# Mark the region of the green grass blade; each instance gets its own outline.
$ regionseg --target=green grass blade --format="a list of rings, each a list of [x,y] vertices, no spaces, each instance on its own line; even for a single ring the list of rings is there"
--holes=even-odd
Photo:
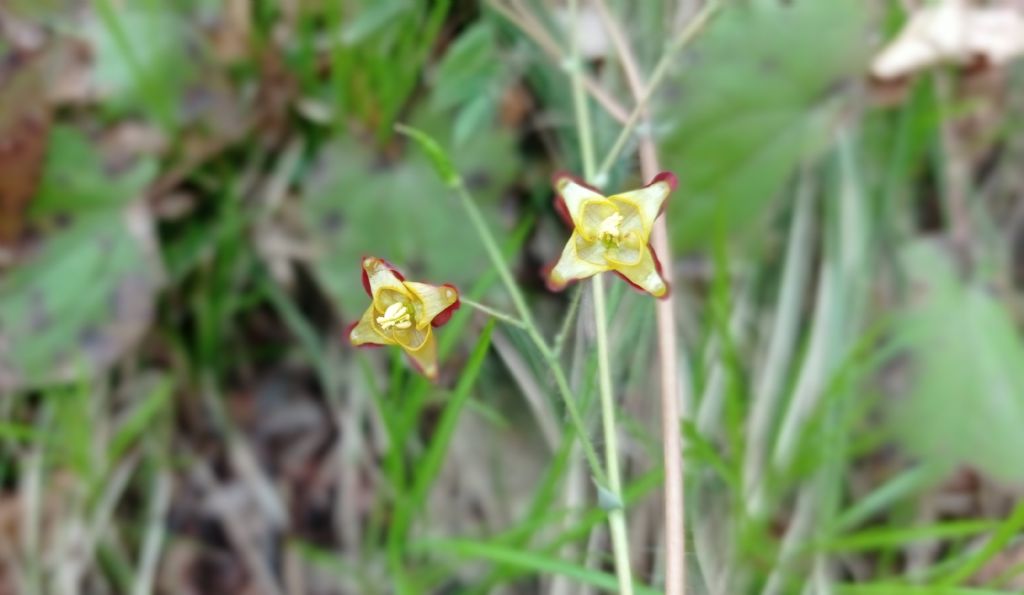
[[[837,585],[837,595],[1006,595],[1007,591],[998,591],[989,589],[902,585],[895,583],[872,583],[874,584],[851,585]]]
[[[1024,526],[1024,502],[1018,503],[1010,517],[1003,522],[984,546],[975,554],[968,557],[967,561],[948,576],[940,583],[944,586],[950,587],[964,581],[973,575],[979,570],[990,560],[1001,552],[1010,541],[1014,539]]]
[[[495,323],[492,319],[484,327],[454,391],[439,421],[426,453],[418,465],[407,510],[407,514],[414,514],[423,506],[430,488],[433,484],[442,466],[463,408],[467,403],[491,344],[491,338]]]
[[[556,558],[513,549],[488,543],[468,540],[438,540],[418,543],[414,547],[418,551],[442,552],[462,558],[481,559],[517,568],[539,574],[554,574],[569,577],[582,583],[614,592],[619,587],[615,576],[602,572],[588,569]],[[659,590],[635,584],[635,593],[645,595],[661,594]]]
[[[834,539],[825,544],[826,549],[833,551],[858,551],[897,548],[916,541],[937,539],[941,540],[968,537],[995,529],[999,526],[991,521],[968,520],[970,521],[955,521],[908,528],[889,528],[871,529]]]

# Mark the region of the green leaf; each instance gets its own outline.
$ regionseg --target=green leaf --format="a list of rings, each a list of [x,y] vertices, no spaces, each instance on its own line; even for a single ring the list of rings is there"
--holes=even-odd
[[[488,124],[495,114],[496,106],[492,97],[486,93],[475,98],[460,109],[453,128],[453,139],[456,146],[462,146],[474,133],[483,134],[489,134],[490,132]]]
[[[452,164],[447,154],[433,138],[420,130],[404,125],[396,125],[396,130],[414,140],[426,154],[430,160],[435,170],[445,184],[454,187],[459,185],[461,181],[458,173]]]
[[[141,105],[150,116],[156,117],[169,127],[175,120],[185,86],[193,79],[197,71],[195,56],[190,54],[188,28],[185,22],[171,9],[155,3],[129,3],[123,7],[114,7],[111,0],[102,0],[96,3],[97,17],[87,22],[82,34],[91,46],[93,59],[93,77],[100,92],[105,97],[104,106],[118,113],[136,110]]]
[[[147,328],[153,312],[156,291],[162,279],[154,245],[133,212],[105,211],[85,218],[49,239],[41,252],[0,281],[0,391],[39,386],[89,377],[109,367],[133,347]]]
[[[862,1],[854,0],[819,2],[805,0],[791,3],[771,2],[735,5],[721,13],[696,45],[694,64],[681,72],[679,98],[660,111],[660,123],[676,124],[661,146],[665,162],[678,176],[681,184],[670,204],[670,223],[676,247],[708,245],[718,233],[742,234],[762,218],[796,166],[826,144],[839,104],[829,100],[845,78],[861,71],[865,15]]]
[[[498,56],[497,43],[493,28],[488,21],[479,21],[459,36],[445,54],[437,70],[431,92],[431,105],[436,109],[447,109],[463,104],[470,103],[484,95],[490,95],[492,89],[502,77],[503,63]]]
[[[166,411],[173,392],[174,384],[168,377],[161,376],[155,379],[145,395],[118,428],[110,442],[108,459],[118,461],[131,445],[152,429],[162,413]]]
[[[910,273],[911,286],[921,299],[898,320],[896,337],[912,357],[913,386],[905,397],[890,401],[893,434],[913,453],[935,463],[972,465],[998,478],[1009,481],[1024,481],[1024,468],[1020,464],[1019,453],[1024,451],[1024,362],[1024,349],[1012,318],[1003,306],[983,288],[961,283],[950,260],[933,244],[921,242],[910,247],[904,254],[905,267]]]
[[[122,206],[131,200],[139,197],[144,189],[156,176],[158,167],[154,160],[146,158],[139,161],[126,171],[116,174],[109,172],[93,142],[78,130],[67,126],[57,126],[52,131],[41,182],[31,208],[34,218],[61,215],[77,215],[92,211]]]
[[[385,27],[394,19],[398,17],[404,12],[408,11],[413,5],[406,0],[377,0],[368,3],[368,7],[363,10],[341,30],[341,41],[347,45],[355,45],[365,40]]]

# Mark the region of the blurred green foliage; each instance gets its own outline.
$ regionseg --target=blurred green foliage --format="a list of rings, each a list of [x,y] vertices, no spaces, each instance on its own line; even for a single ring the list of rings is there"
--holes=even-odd
[[[849,109],[847,86],[865,67],[866,7],[859,0],[843,0],[831,2],[755,3],[726,10],[695,45],[694,53],[678,76],[673,100],[661,105],[659,127],[673,126],[661,144],[666,168],[677,172],[680,182],[677,198],[669,202],[673,244],[678,248],[706,247],[719,236],[736,238],[764,225],[784,186],[800,163],[825,149],[845,105]]]
[[[979,284],[960,280],[950,256],[935,244],[923,241],[904,247],[903,262],[916,298],[898,320],[896,341],[908,347],[912,360],[908,373],[909,391],[892,402],[892,433],[914,453],[929,461],[940,461],[951,467],[968,464],[1008,482],[1024,482],[1024,471],[1018,455],[1024,451],[1024,393],[1024,346],[1010,314],[991,292]]]
[[[37,446],[87,484],[89,515],[116,467],[149,504],[155,475],[174,474],[185,484],[193,466],[237,465],[239,444],[261,440],[262,383],[288,382],[285,401],[311,392],[345,470],[359,474],[358,561],[342,560],[331,539],[281,529],[288,545],[365,592],[482,592],[520,583],[533,593],[539,574],[557,574],[602,587],[614,582],[584,555],[586,538],[605,520],[596,500],[561,500],[573,477],[574,442],[537,351],[514,325],[480,326],[466,306],[440,334],[445,373],[436,387],[412,374],[397,355],[358,355],[339,342],[332,321],[350,322],[367,307],[358,265],[365,254],[387,258],[415,279],[455,283],[468,298],[489,302],[495,273],[451,191],[413,140],[393,133],[404,122],[436,137],[504,245],[548,338],[557,336],[585,413],[592,413],[594,364],[587,298],[541,294],[541,261],[554,257],[569,233],[556,226],[546,173],[579,163],[567,69],[485,4],[408,0],[250,2],[241,28],[222,2],[95,1],[78,27],[58,2],[17,2],[18,12],[39,20],[56,11],[54,30],[82,39],[90,51],[88,78],[100,94],[57,109],[23,244],[0,279],[0,390],[14,396],[0,403],[0,485],[25,489],[23,446]],[[852,555],[879,583],[856,592],[915,592],[887,581],[963,582],[999,552],[970,547],[977,534],[1017,535],[1020,518],[992,521],[973,508],[952,523],[914,524],[917,496],[959,466],[1003,482],[1023,482],[1024,363],[1012,274],[1014,229],[993,206],[1019,189],[1018,105],[984,139],[988,153],[970,164],[970,214],[981,221],[969,259],[956,263],[946,251],[949,151],[941,126],[976,105],[942,97],[928,76],[910,85],[897,109],[878,109],[869,102],[863,74],[877,34],[887,36],[906,19],[896,1],[731,1],[672,66],[672,80],[651,104],[661,163],[681,179],[668,213],[673,245],[685,257],[673,262],[682,348],[677,359],[691,418],[686,421],[694,565],[710,592],[797,591],[816,567]],[[620,392],[630,471],[625,499],[631,513],[661,482],[654,411],[654,304],[617,283],[611,291],[613,374]],[[646,75],[661,56],[677,3],[608,1]],[[495,493],[499,513],[458,511],[458,524],[433,512],[432,491],[467,472]],[[133,504],[106,556],[110,584],[129,584],[141,525]],[[105,130],[125,122],[161,134],[160,146],[111,159]],[[628,111],[632,100],[611,43],[589,72]],[[908,579],[902,562],[911,545],[925,538],[942,545],[931,569]],[[523,2],[565,51],[561,19],[544,2]],[[609,147],[620,127],[594,103],[594,128],[599,149]],[[625,155],[613,170],[609,191],[626,188],[637,175],[634,156]],[[219,56],[209,33],[238,35],[235,57]],[[284,472],[262,489],[309,488]],[[887,444],[896,443],[922,464],[906,469]],[[18,121],[19,101],[3,101],[0,122]],[[217,124],[234,116],[247,125],[224,137]],[[163,429],[186,447],[170,462]],[[207,462],[207,443],[221,441],[229,454]],[[543,457],[507,445],[541,442]],[[488,438],[465,447],[461,433],[474,430]],[[1020,77],[1006,76],[1007,92],[1020,93]],[[276,462],[259,460],[258,472],[277,473]]]
[[[447,280],[466,288],[489,266],[474,231],[463,220],[451,188],[440,179],[424,153],[414,146],[407,146],[400,162],[383,163],[363,145],[343,139],[323,149],[303,185],[303,212],[319,256],[314,264],[317,277],[331,296],[336,298],[349,317],[357,315],[365,301],[360,277],[360,255],[375,255],[400,264],[411,275],[428,279]],[[518,170],[519,159],[511,132],[502,131],[475,135],[450,151],[457,169],[491,217],[496,217],[495,204]],[[452,137],[446,119],[437,113],[425,112],[411,121],[445,143]]]

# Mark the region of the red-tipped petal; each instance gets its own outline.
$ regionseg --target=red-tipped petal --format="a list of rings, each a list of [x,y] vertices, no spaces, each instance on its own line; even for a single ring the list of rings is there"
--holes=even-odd
[[[582,178],[569,172],[563,170],[559,170],[554,173],[551,178],[552,185],[557,191],[560,180],[565,179],[573,182],[590,190],[599,194],[603,194],[601,189],[587,182]]]
[[[664,171],[656,175],[646,186],[650,186],[663,181],[669,184],[670,188],[669,194],[665,199],[658,211],[659,215],[665,212],[674,192],[678,186],[678,178],[673,172]]]
[[[666,290],[663,296],[654,298],[657,299],[663,300],[670,297],[672,289],[670,280],[665,276],[663,268],[657,252],[651,244],[648,244],[648,248],[654,262],[655,269],[665,284]]]
[[[436,316],[434,318],[431,322],[432,327],[439,328],[448,322],[461,305],[461,300],[457,297],[455,302]],[[458,296],[458,289],[454,286],[450,284],[446,284],[441,287],[448,287],[455,291]]]
[[[656,175],[647,185],[649,186],[662,181],[666,181],[670,186],[671,191],[675,191],[678,186],[678,178],[673,172],[664,171]]]
[[[555,211],[562,220],[570,229],[574,227],[574,224],[565,202],[563,198],[560,194],[556,194],[554,205]]]

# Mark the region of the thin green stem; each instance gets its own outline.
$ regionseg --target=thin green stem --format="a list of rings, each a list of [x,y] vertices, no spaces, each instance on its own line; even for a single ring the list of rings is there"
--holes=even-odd
[[[495,239],[481,213],[464,185],[459,181],[455,186],[456,192],[482,242],[487,253],[511,297],[522,322],[524,329],[541,354],[554,377],[557,388],[569,415],[572,426],[577,435],[594,479],[601,485],[607,485],[607,477],[587,432],[582,416],[576,404],[575,397],[567,381],[558,356],[550,348],[535,324],[532,314],[502,255]]]
[[[502,312],[463,296],[464,297],[460,297],[460,302],[477,310],[493,318],[514,326],[525,329],[526,325],[523,321],[511,315]]]
[[[569,307],[559,331],[554,340],[553,350],[556,356],[560,356],[563,350],[578,309],[583,293],[582,288],[576,288],[570,301]]]
[[[659,86],[668,72],[668,68],[677,53],[687,46],[704,28],[710,21],[711,17],[720,9],[722,3],[718,0],[711,0],[702,9],[674,39],[667,46],[634,108],[629,115],[613,145],[605,157],[596,173],[595,181],[605,177],[629,140],[645,111],[647,103]]]
[[[608,476],[607,487],[614,501],[609,511],[608,519],[620,595],[632,595],[633,591],[627,532],[621,494],[621,480],[619,470],[617,433],[613,392],[608,351],[607,320],[602,276],[598,273],[592,281],[600,383],[601,414],[605,443],[605,466]],[[571,79],[584,176],[589,181],[593,181],[595,172],[594,147],[588,105],[583,86],[583,66],[579,50],[578,0],[570,0],[570,9],[572,33],[572,61]]]
[[[611,533],[615,564],[620,584],[620,593],[628,595],[632,593],[632,583],[628,543],[624,511],[621,507],[621,481],[618,457],[618,446],[616,420],[608,344],[607,321],[603,280],[601,275],[596,275],[592,282],[599,376],[600,402],[605,444],[606,463],[609,482],[608,488],[616,500],[614,509],[610,510],[608,519]]]

